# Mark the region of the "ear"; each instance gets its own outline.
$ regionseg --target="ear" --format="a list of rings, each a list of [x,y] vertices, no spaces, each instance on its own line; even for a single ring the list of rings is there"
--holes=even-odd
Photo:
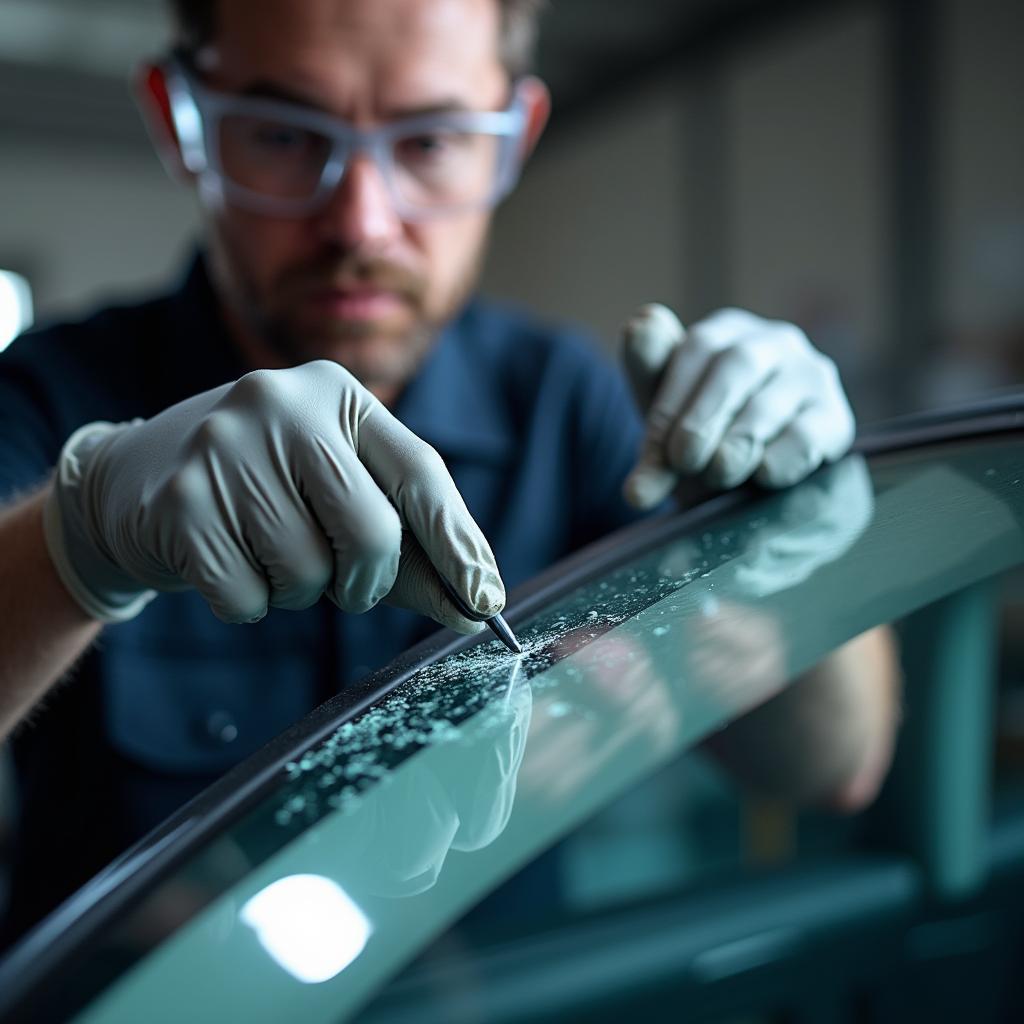
[[[551,98],[547,85],[537,76],[528,76],[517,83],[517,92],[524,102],[526,111],[527,124],[522,143],[521,161],[525,162],[531,154],[540,138],[548,121],[551,107]]]
[[[194,177],[184,163],[171,109],[171,104],[165,72],[159,65],[144,62],[136,68],[132,82],[134,96],[139,107],[150,138],[168,174],[177,182],[191,182]]]

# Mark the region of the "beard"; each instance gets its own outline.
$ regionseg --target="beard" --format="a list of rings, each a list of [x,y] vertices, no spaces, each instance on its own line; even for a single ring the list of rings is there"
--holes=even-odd
[[[417,369],[440,328],[426,311],[426,283],[422,277],[388,260],[348,253],[328,253],[311,264],[288,269],[275,285],[272,297],[261,307],[251,303],[250,309],[257,312],[256,326],[265,343],[287,364],[327,357],[339,362],[367,387],[393,387],[406,381]],[[355,289],[387,291],[398,298],[399,308],[384,317],[370,318],[333,315],[317,306],[318,298]]]
[[[387,258],[333,248],[323,250],[309,261],[285,269],[267,289],[259,287],[246,270],[246,261],[226,246],[213,256],[220,265],[222,282],[227,277],[234,308],[247,333],[259,341],[282,366],[296,365],[324,357],[342,365],[374,393],[397,393],[412,379],[445,324],[458,314],[479,278],[485,245],[482,239],[452,289],[444,296],[430,302],[427,276]],[[355,291],[384,292],[392,298],[385,313],[373,316],[347,315],[332,308],[331,296]]]

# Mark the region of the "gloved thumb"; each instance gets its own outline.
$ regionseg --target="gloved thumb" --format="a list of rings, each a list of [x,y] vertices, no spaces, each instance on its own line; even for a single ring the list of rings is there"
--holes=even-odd
[[[686,330],[673,312],[664,305],[652,303],[640,307],[623,328],[623,362],[638,406],[646,416],[650,413],[660,385],[672,356],[686,338]],[[639,462],[624,482],[624,496],[632,506],[642,509],[649,509],[657,506],[672,492],[678,480],[678,474],[669,467],[664,458],[664,425],[650,423]]]
[[[622,358],[635,398],[642,413],[648,414],[664,372],[673,353],[686,337],[685,328],[673,312],[665,306],[657,303],[640,306],[622,328]]]

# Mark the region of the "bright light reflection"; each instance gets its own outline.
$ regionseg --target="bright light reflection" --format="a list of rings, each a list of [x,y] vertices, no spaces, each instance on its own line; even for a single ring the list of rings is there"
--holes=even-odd
[[[33,318],[31,291],[27,280],[20,275],[7,271],[0,271],[0,351],[4,350],[19,334],[31,325]]]
[[[365,946],[372,929],[369,921],[360,909],[336,883],[326,877],[303,873],[279,879],[253,896],[240,910],[240,919],[255,931],[261,944],[277,963],[302,983],[320,983],[333,978],[356,959]]]

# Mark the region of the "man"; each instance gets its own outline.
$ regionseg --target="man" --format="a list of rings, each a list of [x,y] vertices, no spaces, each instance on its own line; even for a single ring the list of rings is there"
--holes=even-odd
[[[441,587],[440,574],[480,616],[504,605],[505,588],[638,514],[620,496],[645,509],[661,503],[683,473],[703,473],[715,485],[733,485],[752,475],[769,485],[787,485],[846,450],[854,424],[832,366],[794,327],[727,310],[684,333],[666,310],[650,307],[631,324],[629,354],[635,388],[652,407],[642,461],[633,469],[643,430],[623,381],[584,343],[471,299],[493,208],[545,127],[548,92],[524,72],[535,11],[527,0],[178,0],[176,55],[144,72],[140,84],[154,135],[174,171],[199,191],[207,245],[178,293],[25,337],[0,362],[0,482],[7,505],[0,522],[0,709],[5,734],[32,712],[13,745],[23,791],[9,933],[18,932],[193,793],[330,694],[392,658],[438,622],[469,633],[482,627],[459,613]],[[72,682],[53,685],[81,655]]]

